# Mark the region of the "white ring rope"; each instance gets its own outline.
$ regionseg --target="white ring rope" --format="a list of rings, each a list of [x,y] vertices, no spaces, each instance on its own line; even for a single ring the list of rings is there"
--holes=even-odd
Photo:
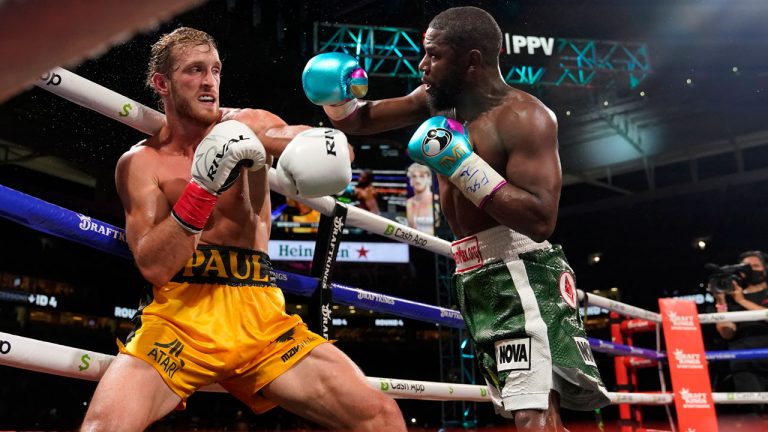
[[[57,67],[41,76],[36,85],[41,88],[86,108],[90,109],[150,135],[156,133],[165,124],[165,115],[159,112],[62,68]],[[391,239],[425,249],[437,254],[452,257],[450,243],[442,239],[429,235],[410,227],[352,206],[347,206],[347,221],[351,225]],[[311,199],[298,197],[300,201],[326,215],[330,215],[336,201],[330,197]],[[270,187],[273,191],[286,195],[274,180],[274,169],[270,169]]]
[[[649,311],[630,305],[593,294],[588,294],[581,290],[577,290],[580,302],[586,295],[588,304],[596,306],[619,313],[625,316],[644,319],[658,323],[661,322],[661,314]]]
[[[597,306],[620,314],[628,317],[644,319],[658,323],[662,321],[660,314],[593,294],[586,293],[581,290],[577,290],[580,302],[586,294],[588,305]],[[768,320],[768,309],[761,311],[745,311],[714,313],[706,313],[697,315],[701,324],[712,324],[725,321],[736,322],[743,322]]]
[[[115,356],[85,350],[0,332],[0,339],[3,343],[3,353],[0,357],[0,365],[73,378],[98,381],[106,371]],[[490,401],[485,386],[406,380],[390,378],[366,377],[368,384],[372,387],[394,397],[424,400],[448,400],[486,402]],[[207,392],[227,392],[220,385],[214,384],[200,389]]]
[[[753,311],[741,311],[731,312],[713,313],[699,314],[699,320],[701,324],[714,324],[714,323],[727,321],[734,322],[744,322],[768,320],[768,310],[759,311],[758,309]]]
[[[98,381],[105,372],[114,356],[0,332],[0,341],[3,341],[4,353],[0,357],[0,365],[68,377],[93,381]],[[396,398],[424,400],[491,402],[486,386],[410,380],[375,377],[365,377],[371,387]],[[669,393],[622,393],[608,392],[612,404],[627,403],[646,405],[664,405],[673,403],[673,395]],[[720,404],[748,404],[768,402],[768,392],[747,392],[745,393],[712,393],[714,402]],[[227,392],[219,384],[213,384],[199,390],[206,392]]]
[[[146,134],[153,135],[165,124],[165,115],[159,112],[69,71],[60,67],[56,67],[40,76],[35,85],[72,102],[90,109],[125,124]]]
[[[335,203],[345,206],[347,210],[347,223],[354,227],[362,229],[378,235],[393,239],[399,242],[422,248],[443,256],[452,257],[450,242],[424,233],[415,229],[359,208],[341,203],[329,196],[317,198],[306,198],[300,196],[293,198],[327,216],[331,216]],[[275,168],[270,168],[270,189],[282,195],[287,195],[275,178]]]

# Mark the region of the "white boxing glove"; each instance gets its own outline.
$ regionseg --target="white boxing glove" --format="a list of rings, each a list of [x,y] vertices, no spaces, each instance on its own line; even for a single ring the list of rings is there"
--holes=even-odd
[[[210,132],[197,147],[191,171],[193,180],[209,192],[218,195],[230,187],[239,176],[240,172],[239,166],[247,166],[251,171],[256,171],[264,167],[266,159],[266,152],[263,145],[250,128],[245,124],[235,120],[228,120],[215,125]]]
[[[350,158],[347,138],[341,131],[329,128],[313,128],[300,133],[288,144],[279,159],[276,168],[277,180],[287,195],[292,196],[300,195],[307,198],[313,198],[336,194],[344,190],[351,181],[352,176]]]
[[[197,233],[201,231],[213,210],[220,194],[231,186],[240,175],[240,167],[245,166],[252,170],[264,169],[266,158],[266,152],[261,142],[247,125],[235,120],[230,120],[215,125],[210,132],[201,142],[196,149],[191,169],[192,178],[172,209],[172,216],[182,227],[193,233]]]

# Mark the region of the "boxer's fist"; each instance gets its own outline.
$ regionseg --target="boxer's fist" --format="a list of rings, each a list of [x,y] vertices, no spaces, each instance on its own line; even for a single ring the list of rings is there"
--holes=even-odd
[[[329,128],[313,128],[298,134],[286,147],[279,159],[276,168],[277,180],[287,195],[292,196],[299,195],[303,197],[312,198],[336,194],[345,189],[351,181],[351,163],[347,139],[341,131]]]
[[[192,180],[210,193],[218,195],[230,187],[240,175],[239,166],[245,166],[254,171],[263,168],[266,160],[266,152],[262,144],[249,127],[237,120],[228,120],[216,125],[197,147],[194,157],[192,168]]]
[[[240,167],[245,166],[252,170],[263,169],[266,159],[266,153],[262,144],[249,127],[239,121],[229,120],[216,125],[197,147],[194,156],[191,171],[192,178],[179,199],[172,208],[172,216],[179,224],[190,232],[197,233],[202,230],[216,203],[219,195],[233,184],[240,174]]]
[[[320,54],[309,60],[302,74],[302,82],[305,93],[310,101],[317,105],[337,105],[352,99],[364,97],[368,89],[368,80],[366,72],[361,68],[355,58],[343,53],[334,52]]]
[[[481,158],[474,153],[464,127],[455,120],[440,116],[436,116],[425,121],[417,130],[409,142],[408,147],[408,154],[415,161],[428,166],[440,174],[449,177],[452,183],[456,185],[468,199],[480,208],[484,207],[492,196],[508,182]]]
[[[440,116],[436,116],[425,121],[415,132],[408,145],[408,154],[413,160],[431,168],[440,174],[447,176],[451,176],[462,162],[473,152],[472,147],[466,135],[464,127],[455,120]]]

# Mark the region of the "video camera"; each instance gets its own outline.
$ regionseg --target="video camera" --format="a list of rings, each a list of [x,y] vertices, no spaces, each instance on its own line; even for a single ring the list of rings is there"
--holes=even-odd
[[[721,266],[711,264],[705,264],[705,268],[710,274],[708,277],[708,289],[712,294],[719,293],[731,293],[734,289],[732,282],[736,282],[742,288],[748,286],[754,269],[749,264],[743,263]]]

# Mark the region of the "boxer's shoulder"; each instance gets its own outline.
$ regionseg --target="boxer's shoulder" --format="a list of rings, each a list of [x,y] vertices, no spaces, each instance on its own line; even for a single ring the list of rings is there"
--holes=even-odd
[[[494,124],[502,136],[523,138],[532,134],[537,135],[548,135],[557,131],[557,119],[553,112],[537,98],[524,92],[516,91],[523,94],[511,94],[506,97],[504,102],[494,108],[483,116],[488,121]]]
[[[141,159],[143,160],[149,158],[157,157],[159,145],[157,140],[154,136],[147,139],[142,140],[131,146],[128,150],[124,152],[120,159],[120,160],[127,159]]]
[[[158,148],[154,143],[157,141],[152,137],[141,141],[132,146],[122,154],[117,163],[116,168],[119,175],[122,173],[127,174],[128,172],[141,171],[145,172],[152,171],[157,167],[161,158]]]
[[[222,108],[222,114],[221,121],[236,120],[248,125],[256,134],[274,127],[284,126],[287,124],[280,117],[269,111],[255,108]]]

